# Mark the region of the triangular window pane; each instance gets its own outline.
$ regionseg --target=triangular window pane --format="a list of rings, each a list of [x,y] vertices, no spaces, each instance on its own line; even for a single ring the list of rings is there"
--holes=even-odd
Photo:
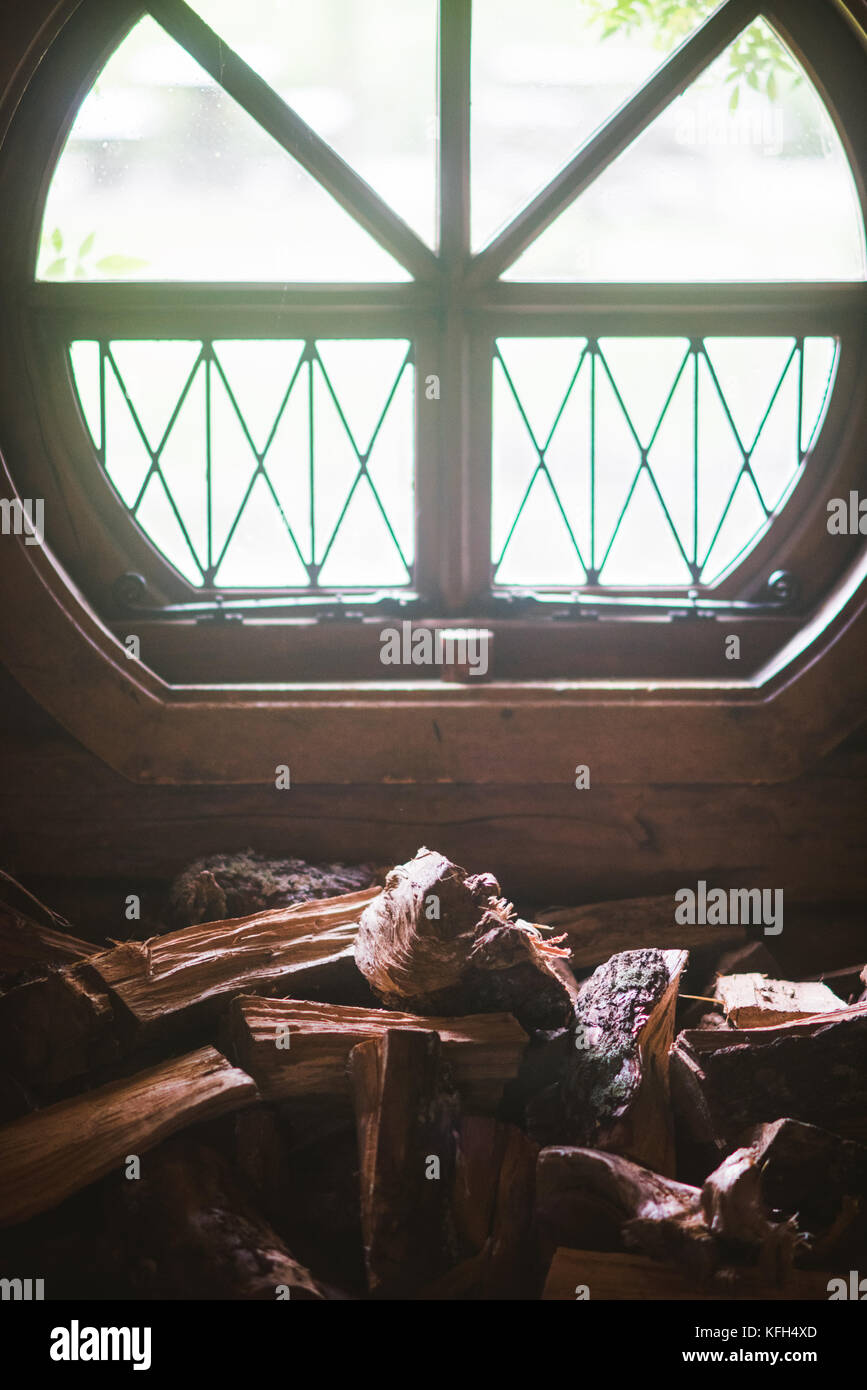
[[[138,420],[152,449],[158,450],[202,347],[199,342],[177,341],[115,341],[110,344],[111,354]]]
[[[254,4],[228,0],[190,0],[205,22],[282,96],[284,100],[368,182],[395,211],[433,246],[436,232],[437,143],[437,0],[320,0],[302,7],[282,0],[255,0]]]
[[[265,458],[266,472],[285,516],[290,520],[296,541],[307,564],[312,562],[310,506],[310,430],[308,396],[308,382],[310,366],[305,363],[290,394],[272,443]]]
[[[402,585],[407,583],[407,572],[366,479],[362,479],[356,487],[331,549],[322,567],[320,582],[323,586]]]
[[[689,581],[690,574],[647,472],[644,468],[639,477],[601,573],[601,582],[612,585],[679,585]]]
[[[96,449],[100,449],[102,443],[100,409],[100,346],[98,342],[86,340],[80,340],[70,343],[70,359],[75,387],[85,421]]]
[[[106,363],[105,376],[105,463],[106,473],[128,507],[134,506],[152,463],[151,457],[135,424],[127,403],[114,374]]]
[[[277,416],[293,378],[304,347],[303,340],[242,340],[214,342],[214,351],[229,388],[256,448],[262,453],[277,422]]]
[[[250,485],[256,465],[256,460],[219,373],[212,367],[211,388],[211,497],[212,561],[217,564],[221,556],[230,531]]]
[[[503,365],[513,384],[538,447],[544,448],[582,362],[586,339],[540,338],[536,339],[500,339],[497,344]]]
[[[747,548],[751,548],[766,523],[766,518],[753,486],[748,476],[743,474],[738,484],[733,499],[711,550],[708,555],[702,575],[702,582],[711,583],[718,579],[722,574]]]
[[[586,576],[547,478],[541,469],[537,474],[510,541],[495,576],[495,583],[518,585],[579,585],[585,582]]]
[[[300,587],[309,585],[309,578],[265,480],[260,476],[256,480],[216,575],[215,584],[230,587]]]
[[[150,18],[142,19],[110,58],[81,107],[55,170],[47,198],[37,273],[40,278],[67,280],[312,281],[395,281],[409,278],[401,266]]]
[[[136,518],[145,533],[170,563],[193,584],[199,587],[202,583],[202,574],[169,500],[164,485],[158,475],[153,475],[149,481],[136,514]]]
[[[803,347],[803,398],[801,430],[801,450],[807,451],[816,439],[822,423],[833,386],[837,362],[837,340],[830,338],[806,338]]]
[[[205,364],[201,363],[169,434],[159,460],[163,480],[184,523],[200,564],[204,569],[208,564],[208,484],[206,462]]]
[[[356,447],[362,454],[369,450],[371,440],[407,354],[408,343],[404,340],[388,339],[367,340],[318,340],[316,346],[322,367],[328,378]]]
[[[687,5],[610,4],[603,0],[480,0],[473,0],[473,21],[471,136],[473,247],[478,250],[546,184],[602,122],[647,81],[662,59],[717,7],[717,0],[695,0]]]
[[[679,99],[675,100],[597,180],[539,236],[503,277],[509,280],[630,282],[859,280],[865,277],[864,228],[852,172],[833,122],[807,75],[764,20],[759,19],[742,34]],[[750,46],[768,55],[755,75],[755,87],[736,75],[737,56]]]

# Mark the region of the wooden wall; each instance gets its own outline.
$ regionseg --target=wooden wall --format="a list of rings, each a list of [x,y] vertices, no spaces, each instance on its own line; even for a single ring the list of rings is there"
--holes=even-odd
[[[52,895],[52,904],[70,911],[82,933],[130,935],[121,912],[125,894],[138,891],[157,913],[155,898],[166,880],[197,855],[252,847],[266,854],[391,863],[410,856],[421,843],[438,848],[474,871],[493,870],[507,894],[526,904],[591,901],[673,891],[704,878],[713,886],[780,887],[784,890],[787,926],[805,936],[826,934],[820,964],[827,964],[829,928],[844,933],[836,956],[867,947],[861,904],[867,860],[867,730],[852,737],[804,777],[778,785],[597,785],[581,792],[572,786],[375,785],[217,788],[137,787],[110,770],[45,714],[4,672],[0,671],[0,863]],[[102,881],[97,895],[90,891],[92,879]]]
[[[120,905],[126,892],[150,893],[192,858],[204,853],[250,847],[267,853],[389,862],[408,857],[423,842],[438,848],[474,870],[492,869],[509,895],[528,902],[574,902],[671,891],[704,878],[714,885],[783,887],[788,924],[822,965],[847,964],[849,953],[866,951],[861,902],[867,853],[867,735],[862,730],[797,781],[776,785],[592,785],[590,790],[536,786],[388,785],[257,787],[204,789],[135,786],[110,770],[40,709],[0,667],[0,863],[35,885],[49,885],[57,905],[71,909],[84,936],[90,927],[94,937],[108,931],[127,936]],[[0,88],[13,96],[20,87],[22,56],[44,22],[50,29],[64,7],[52,0],[5,6],[0,21]]]

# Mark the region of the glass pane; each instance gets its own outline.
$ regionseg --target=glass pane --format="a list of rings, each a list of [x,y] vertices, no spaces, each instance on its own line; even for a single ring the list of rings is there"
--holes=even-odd
[[[589,343],[579,339],[499,340],[493,367],[493,475],[492,558],[498,584],[572,586],[588,581],[613,586],[677,586],[713,582],[758,540],[772,514],[782,507],[801,475],[807,454],[798,440],[816,440],[831,393],[837,349],[834,339],[714,338],[693,345],[686,339],[621,338]]]
[[[644,281],[853,280],[865,278],[864,228],[852,173],[838,135],[814,86],[765,22],[759,19],[584,192],[551,224],[503,276],[511,280]]]
[[[545,185],[606,118],[643,85],[665,56],[717,6],[716,0],[696,0],[688,5],[613,5],[607,0],[473,0],[473,20],[471,144],[472,172],[472,242],[479,249]]]
[[[81,107],[55,170],[46,203],[37,277],[63,280],[368,281],[408,279],[406,272],[150,18],[141,20],[111,57]]]
[[[201,17],[431,245],[436,238],[437,142],[437,0],[322,0],[306,5],[288,4],[283,0],[191,0]]]
[[[414,535],[414,381],[407,340],[162,342],[122,341],[102,344],[86,340],[70,343],[70,361],[82,413],[109,479],[143,531],[171,564],[195,584],[213,583],[218,587],[310,587],[319,578],[323,586],[407,585],[411,576]],[[100,451],[100,421],[105,418],[105,451]]]

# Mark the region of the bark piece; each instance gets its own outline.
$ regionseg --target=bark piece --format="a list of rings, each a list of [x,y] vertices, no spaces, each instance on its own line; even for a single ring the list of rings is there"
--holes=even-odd
[[[727,1017],[736,1028],[748,1028],[773,1026],[813,1015],[838,1011],[840,1007],[840,999],[827,986],[817,982],[804,982],[800,983],[768,978],[763,974],[753,972],[721,975],[717,978],[714,994],[724,1007]]]
[[[549,1142],[564,1142],[613,1151],[664,1174],[673,1174],[675,1165],[673,1128],[669,1104],[668,1053],[672,1042],[678,981],[687,960],[687,952],[649,949],[619,953],[602,966],[583,984],[576,1007],[573,1042],[559,1094],[561,1112]],[[550,1118],[541,1128],[553,1128]]]
[[[706,1278],[719,1264],[718,1246],[708,1229],[702,1210],[700,1189],[663,1176],[614,1154],[589,1149],[559,1146],[543,1149],[539,1155],[536,1178],[536,1219],[539,1239],[550,1260],[557,1246],[614,1251],[629,1247],[657,1259],[681,1263],[698,1278]]]
[[[229,1112],[258,1098],[255,1083],[247,1074],[232,1065],[214,1048],[207,1047],[12,1121],[0,1129],[0,1226],[13,1224],[52,1207],[120,1165],[128,1154],[140,1154],[188,1124]]]
[[[238,917],[352,893],[370,887],[376,873],[372,865],[311,864],[299,859],[270,859],[249,850],[242,853],[214,855],[193,862],[173,881],[170,893],[171,920],[179,927]]]
[[[300,1264],[251,1201],[224,1158],[211,1147],[182,1138],[160,1145],[143,1163],[141,1179],[117,1185],[108,1206],[106,1225],[123,1236],[115,1255],[118,1280],[131,1281],[135,1296],[147,1299],[178,1299],[273,1300],[278,1297],[304,1301],[319,1300],[338,1295],[321,1284]]]
[[[707,948],[741,947],[746,940],[745,929],[740,926],[681,925],[674,921],[675,903],[671,893],[658,896],[594,903],[578,907],[547,908],[537,915],[538,922],[550,925],[557,933],[566,933],[571,953],[569,960],[574,971],[595,967],[609,959],[615,953],[644,948],[697,950]]]
[[[563,958],[569,951],[546,939],[541,928],[517,918],[511,904],[502,899],[497,881],[491,874],[470,875],[439,853],[421,848],[414,859],[391,870],[382,892],[365,910],[360,921],[355,960],[376,994],[387,1006],[427,1014],[510,1011],[527,1027],[554,1027],[568,1022],[577,986]]]
[[[792,1271],[783,1285],[770,1284],[757,1269],[720,1270],[707,1286],[699,1287],[686,1271],[637,1255],[559,1248],[552,1260],[542,1297],[547,1301],[575,1301],[577,1297],[599,1300],[685,1300],[706,1301],[753,1300],[786,1301],[827,1300],[828,1274],[824,1271]]]
[[[381,1036],[356,1045],[350,1055],[350,1073],[353,1085],[358,1132],[362,1228],[369,1290],[381,1297],[408,1297],[424,1283],[438,1276],[456,1262],[457,1246],[449,1199],[453,1180],[458,1117],[458,1098],[443,1064],[440,1037],[434,1032],[388,1029]]]
[[[391,1028],[439,1032],[458,1088],[467,1104],[484,1111],[497,1108],[504,1086],[516,1074],[528,1038],[514,1018],[506,1014],[486,1014],[453,1018],[424,1017],[393,1011],[327,1005],[301,1000],[276,1000],[249,996],[234,1000],[231,1013],[231,1031],[235,1051],[241,1064],[254,1075],[266,1099],[326,1096],[347,1101],[352,1097],[345,1064],[353,1047],[367,1039],[380,1037]]]
[[[706,1172],[739,1144],[745,1131],[758,1124],[787,1117],[824,1128],[860,1143],[867,1141],[867,1006],[862,1004],[770,1028],[731,1030],[688,1030],[678,1035],[671,1052],[672,1097],[684,1140],[701,1154]]]
[[[106,986],[130,1014],[135,1026],[151,1035],[211,1018],[235,994],[269,988],[281,993],[308,992],[334,983],[335,972],[355,974],[351,956],[359,915],[377,892],[371,889],[288,908],[190,927],[142,942],[129,942],[91,958],[90,962]]]

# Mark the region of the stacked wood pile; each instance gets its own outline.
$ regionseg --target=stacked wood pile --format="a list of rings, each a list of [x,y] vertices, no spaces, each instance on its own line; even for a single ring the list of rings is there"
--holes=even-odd
[[[521,919],[491,874],[472,874],[426,848],[377,885],[94,950],[36,907],[0,909],[0,1270],[38,1265],[50,1296],[301,1299],[818,1298],[867,1251],[867,969],[862,964],[812,981],[781,980],[772,955],[738,929],[680,927],[670,897],[551,912],[544,923]],[[703,972],[699,1000],[683,987],[686,969]]]

